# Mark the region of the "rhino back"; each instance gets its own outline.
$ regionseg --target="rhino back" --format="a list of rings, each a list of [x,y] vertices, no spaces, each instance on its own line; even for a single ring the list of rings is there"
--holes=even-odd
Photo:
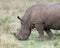
[[[58,29],[59,28],[60,30],[60,3],[55,3],[57,4],[41,4],[33,5],[32,7],[28,8],[26,12],[25,13],[24,18],[23,16],[24,21],[28,22],[29,24],[33,24],[41,22],[42,24],[44,22],[46,26],[50,26],[50,28],[53,28]]]

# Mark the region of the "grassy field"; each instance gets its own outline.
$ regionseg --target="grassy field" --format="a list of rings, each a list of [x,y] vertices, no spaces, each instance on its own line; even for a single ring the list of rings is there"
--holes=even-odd
[[[45,40],[41,42],[40,40],[39,42],[38,33],[36,30],[32,30],[32,32],[28,40],[24,41],[21,41],[14,37],[14,35],[12,33],[16,31],[17,31],[17,30],[21,25],[20,26],[20,22],[16,17],[19,15],[21,18],[23,16],[26,9],[32,5],[36,4],[37,3],[52,3],[50,2],[55,3],[60,2],[60,0],[0,0],[0,48],[60,48],[60,31],[56,31],[52,30],[52,32],[56,35],[56,39],[54,40],[49,40],[48,36],[45,34]]]

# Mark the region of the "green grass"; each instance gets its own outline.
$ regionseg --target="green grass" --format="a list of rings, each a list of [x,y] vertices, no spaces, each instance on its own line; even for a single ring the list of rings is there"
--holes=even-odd
[[[44,37],[45,40],[41,42],[42,41],[39,41],[38,35],[39,35],[37,31],[35,30],[33,30],[28,40],[24,41],[21,41],[16,38],[15,37],[12,33],[16,31],[17,31],[17,30],[20,26],[20,22],[16,17],[19,15],[21,18],[23,16],[26,9],[32,5],[38,3],[49,3],[54,2],[52,3],[59,2],[60,2],[60,0],[1,0],[0,3],[0,48],[60,48],[60,31],[54,31],[52,30],[54,34],[55,34],[57,38],[54,40],[49,40],[48,36],[45,34],[45,39]]]

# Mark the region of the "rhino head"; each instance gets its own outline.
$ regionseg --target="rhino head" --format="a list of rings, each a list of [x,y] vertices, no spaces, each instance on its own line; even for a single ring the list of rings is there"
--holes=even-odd
[[[16,37],[20,40],[27,40],[29,36],[31,33],[31,32],[30,28],[29,28],[27,23],[22,19],[18,16],[17,18],[21,21],[21,28],[17,31],[19,32],[15,32],[14,35]]]

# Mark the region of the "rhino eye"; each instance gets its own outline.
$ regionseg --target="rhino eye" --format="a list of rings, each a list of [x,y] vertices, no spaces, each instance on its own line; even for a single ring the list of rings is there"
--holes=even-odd
[[[22,32],[21,30],[20,32]]]

